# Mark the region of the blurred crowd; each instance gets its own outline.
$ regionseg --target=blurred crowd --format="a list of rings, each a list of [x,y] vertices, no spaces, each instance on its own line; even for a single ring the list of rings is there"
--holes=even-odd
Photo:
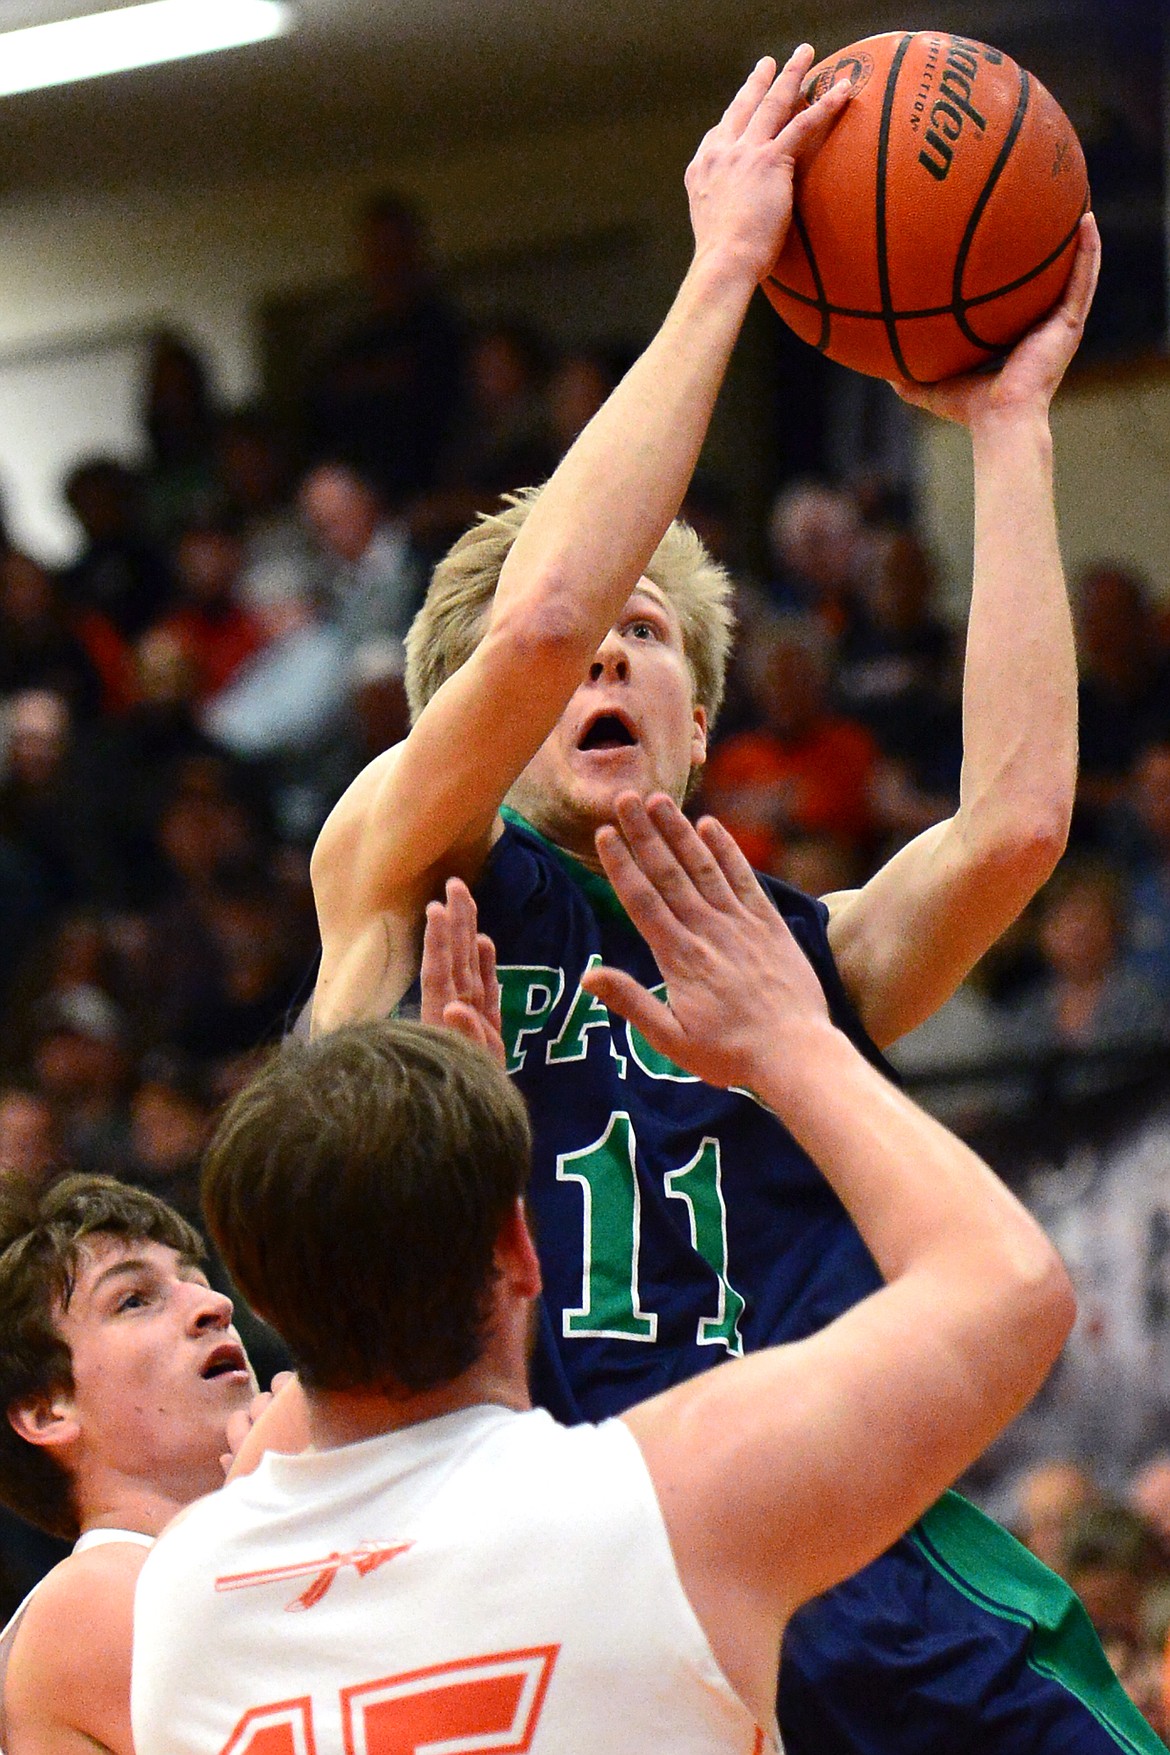
[[[561,353],[519,320],[470,324],[439,287],[415,211],[391,196],[362,214],[365,315],[317,362],[296,420],[218,407],[206,361],[176,333],[153,338],[143,390],[140,456],[80,459],[60,487],[78,530],[78,559],[58,572],[4,540],[0,559],[0,1174],[42,1179],[66,1167],[110,1173],[150,1187],[197,1219],[197,1164],[215,1112],[311,992],[316,944],[308,856],[327,810],[368,759],[404,735],[403,640],[436,557],[506,491],[544,479],[615,383],[625,362],[603,349]],[[733,487],[699,474],[683,512],[734,576],[739,632],[727,697],[698,802],[722,816],[757,866],[818,895],[856,886],[912,837],[956,808],[960,789],[963,631],[938,610],[935,569],[902,492],[874,478],[779,483],[765,528],[746,530]],[[1106,558],[1073,581],[1080,653],[1081,775],[1071,851],[1035,906],[940,1013],[894,1052],[898,1067],[938,1112],[967,1129],[1084,1099],[1116,1098],[1160,1063],[1170,1032],[1170,625],[1142,577]],[[1125,1496],[1110,1458],[1100,1473],[1123,1497],[1105,1500],[1083,1454],[1015,1473],[1009,1512],[1023,1536],[1077,1584],[1155,1723],[1161,1643],[1170,1617],[1170,1460],[1145,1457]],[[271,1337],[252,1326],[262,1365],[277,1363]]]

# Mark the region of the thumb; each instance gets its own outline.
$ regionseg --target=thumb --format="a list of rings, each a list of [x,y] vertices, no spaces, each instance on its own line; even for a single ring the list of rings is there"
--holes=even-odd
[[[581,985],[607,1008],[624,1018],[642,1034],[652,1047],[670,1058],[676,1058],[685,1040],[685,1035],[670,1008],[624,971],[602,966],[588,971],[581,977]]]

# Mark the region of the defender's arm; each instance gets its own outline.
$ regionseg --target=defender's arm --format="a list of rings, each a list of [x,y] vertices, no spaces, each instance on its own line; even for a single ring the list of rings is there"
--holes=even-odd
[[[725,830],[708,818],[696,835],[669,799],[617,801],[623,842],[612,828],[598,832],[598,850],[614,887],[654,953],[670,997],[663,1005],[620,970],[599,969],[584,978],[589,990],[632,1022],[658,1050],[711,1084],[745,1085],[780,1116],[843,1200],[888,1284],[812,1339],[725,1364],[626,1413],[655,1485],[683,1583],[731,1680],[758,1713],[772,1701],[779,1629],[796,1606],[867,1563],[908,1527],[1036,1391],[1066,1337],[1073,1310],[1067,1275],[1036,1223],[968,1149],[885,1080],[830,1021],[820,983]]]
[[[884,1047],[935,1012],[1047,879],[1065,847],[1075,791],[1077,678],[1073,632],[1056,530],[1048,406],[1079,341],[1095,284],[1100,253],[1095,224],[1086,217],[1070,285],[1058,311],[1020,344],[997,375],[925,388],[901,386],[905,398],[970,427],[975,475],[975,568],[964,677],[964,755],[958,812],[913,840],[858,891],[830,897],[830,939],[840,970],[871,1036]]]

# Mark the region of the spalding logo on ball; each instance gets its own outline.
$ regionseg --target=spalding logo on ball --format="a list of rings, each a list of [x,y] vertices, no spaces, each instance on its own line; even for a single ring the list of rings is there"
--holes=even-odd
[[[784,248],[762,286],[771,303],[796,333],[833,359],[866,374],[931,382],[974,368],[1000,354],[1058,301],[1071,271],[1079,222],[1088,205],[1087,173],[1081,147],[1065,114],[1042,85],[1001,51],[959,36],[940,32],[892,33],[864,39],[811,69],[802,91],[808,103],[839,79],[850,78],[854,94],[820,150],[798,171],[792,224]]]

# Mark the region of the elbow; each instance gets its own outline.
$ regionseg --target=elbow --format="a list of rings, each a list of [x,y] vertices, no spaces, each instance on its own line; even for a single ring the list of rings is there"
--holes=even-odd
[[[580,585],[575,588],[556,570],[545,570],[521,596],[495,603],[483,644],[485,649],[498,645],[514,664],[517,659],[543,667],[570,660],[577,664],[584,649],[591,653],[596,641],[596,629],[582,613]]]
[[[1050,1362],[1054,1362],[1070,1336],[1077,1316],[1077,1301],[1074,1287],[1066,1266],[1056,1250],[1049,1243],[1047,1263],[1038,1293],[1038,1299],[1042,1312],[1042,1320],[1050,1352]]]
[[[1071,1333],[1077,1314],[1076,1294],[1067,1269],[1058,1252],[1037,1226],[1034,1233],[1013,1255],[1010,1271],[1011,1289],[1009,1296],[1013,1307],[1013,1325],[1031,1361],[1038,1387],[1055,1362]]]
[[[1066,801],[1062,798],[1038,800],[977,829],[978,860],[999,894],[1014,897],[1017,913],[1048,881],[1066,850],[1071,824],[1072,796]]]

